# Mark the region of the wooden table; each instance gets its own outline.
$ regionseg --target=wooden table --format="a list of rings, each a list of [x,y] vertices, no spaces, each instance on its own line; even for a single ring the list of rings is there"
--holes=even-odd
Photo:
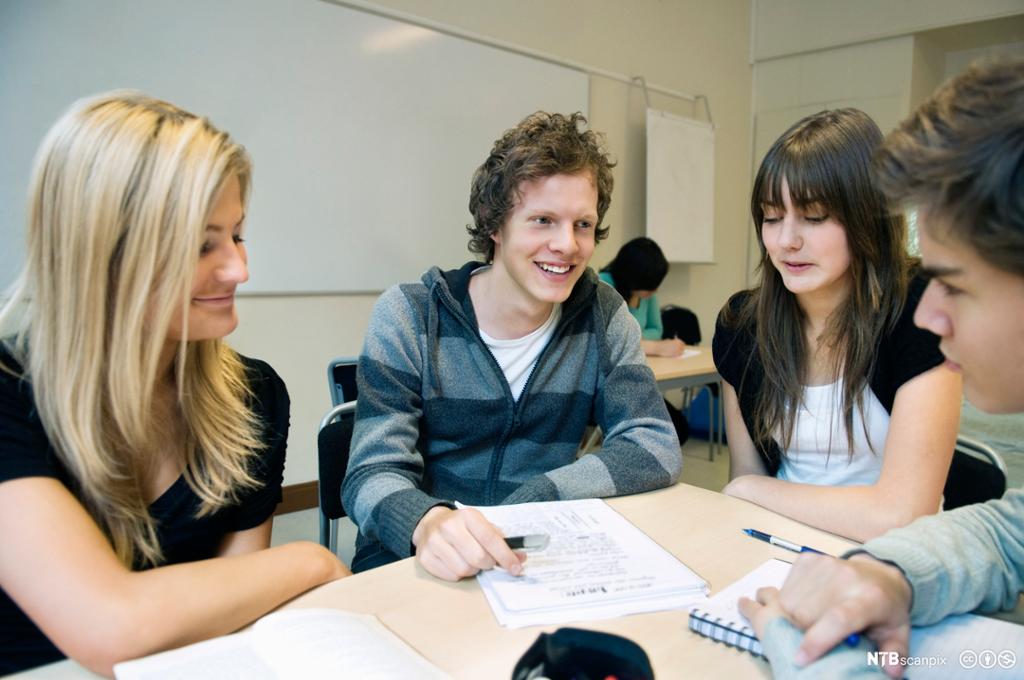
[[[714,363],[710,347],[692,347],[700,352],[698,355],[686,358],[672,357],[646,357],[646,361],[654,373],[659,388],[663,391],[700,386],[706,384],[719,382],[721,378]]]
[[[674,389],[685,389],[712,384],[721,385],[721,378],[714,363],[710,347],[694,346],[700,352],[698,355],[685,358],[675,357],[646,357],[647,362],[654,373],[659,388],[662,394]],[[724,429],[724,417],[721,407],[716,415],[714,409],[714,400],[709,398],[709,437],[709,460],[713,460],[715,454],[721,447]]]
[[[412,558],[322,586],[288,603],[286,607],[330,607],[373,614],[422,655],[454,677],[469,680],[509,678],[514,664],[541,632],[555,627],[534,627],[508,631],[497,624],[474,578],[451,584],[426,574]],[[752,527],[837,555],[853,543],[813,529],[749,503],[681,483],[656,492],[612,499],[608,503],[709,582],[713,594],[770,558],[795,559],[795,554],[742,535],[741,528]],[[624,635],[640,644],[650,656],[658,680],[681,678],[770,678],[768,663],[745,652],[737,651],[688,631],[686,611],[668,611],[572,625]],[[25,673],[30,678],[77,678],[93,676],[72,662],[62,662]]]
[[[475,579],[450,584],[429,575],[409,559],[320,587],[289,603],[288,607],[325,606],[375,614],[381,621],[429,660],[458,679],[510,678],[513,665],[542,631],[551,631],[556,627],[534,627],[508,631],[497,624]],[[611,505],[705,579],[715,593],[773,556],[792,561],[796,554],[747,537],[740,530],[750,526],[836,555],[854,544],[786,518],[749,503],[681,483],[665,490],[609,500]],[[747,653],[731,649],[688,631],[686,611],[670,611],[572,625],[621,634],[639,643],[651,658],[657,678],[728,678],[771,677],[767,663]]]

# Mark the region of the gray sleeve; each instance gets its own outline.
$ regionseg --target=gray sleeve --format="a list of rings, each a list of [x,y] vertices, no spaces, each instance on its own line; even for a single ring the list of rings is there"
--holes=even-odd
[[[762,648],[771,665],[773,678],[777,680],[797,680],[827,678],[862,679],[887,677],[880,665],[869,664],[869,653],[876,650],[866,638],[862,638],[858,645],[853,647],[841,644],[816,661],[802,668],[798,667],[792,662],[804,634],[784,618],[778,617],[768,622],[761,640]]]
[[[930,625],[950,615],[972,611],[989,612],[1014,607],[1024,586],[1024,489],[1015,489],[1006,493],[1002,499],[969,506],[919,519],[904,528],[893,530],[864,544],[862,550],[879,559],[891,562],[903,570],[913,590],[911,620],[914,625]]]
[[[976,610],[987,612],[1014,607],[1024,586],[1024,490],[1009,491],[1003,499],[922,518],[904,528],[893,530],[849,553],[866,552],[879,559],[891,562],[903,570],[913,589],[911,620],[915,626],[931,625],[950,615]],[[840,646],[810,666],[799,669],[791,662],[802,638],[802,632],[780,617],[770,622],[761,642],[776,679],[834,677],[853,678],[884,677],[879,667],[866,665],[868,643],[865,639],[855,648]]]
[[[447,502],[430,496],[421,490],[424,468],[423,457],[417,449],[420,417],[422,413],[421,376],[422,359],[417,330],[422,327],[415,310],[401,288],[396,286],[385,292],[374,307],[358,369],[359,396],[349,464],[342,489],[342,498],[345,509],[362,534],[381,543],[400,557],[408,557],[412,552],[411,537],[417,523],[430,508]]]
[[[628,495],[665,487],[677,482],[682,466],[681,449],[653,375],[644,358],[640,345],[640,328],[616,292],[609,288],[607,292],[616,302],[605,328],[596,331],[603,336],[598,344],[601,348],[601,374],[594,399],[596,420],[604,433],[604,442],[600,451],[582,457],[570,464],[550,471],[524,484],[502,503]]]

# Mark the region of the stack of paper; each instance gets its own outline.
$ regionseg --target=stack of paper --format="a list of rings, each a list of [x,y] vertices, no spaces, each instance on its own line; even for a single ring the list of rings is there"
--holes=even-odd
[[[529,553],[523,576],[515,577],[500,569],[480,572],[478,580],[498,622],[509,628],[609,618],[636,613],[685,608],[707,598],[707,583],[600,499],[589,499],[477,508],[507,536],[546,534],[551,538],[548,547],[542,551]]]

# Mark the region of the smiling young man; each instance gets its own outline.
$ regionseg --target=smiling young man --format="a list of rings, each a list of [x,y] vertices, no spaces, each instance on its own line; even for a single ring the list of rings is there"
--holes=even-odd
[[[915,312],[915,323],[939,336],[948,367],[962,372],[966,397],[979,408],[994,413],[1024,412],[1024,59],[975,66],[940,89],[888,138],[877,159],[879,180],[890,197],[917,207],[923,265],[932,278]],[[1014,489],[998,500],[928,517],[874,539],[841,560],[823,556],[800,557],[781,592],[768,588],[758,594],[758,602],[743,600],[740,607],[762,640],[776,677],[843,678],[882,675],[883,669],[866,665],[866,641],[857,649],[834,646],[852,632],[861,632],[883,651],[907,658],[911,625],[930,625],[952,614],[1014,608],[1024,587],[1024,489]],[[897,662],[883,668],[889,675],[899,678],[905,667]],[[962,649],[949,649],[947,663],[953,669]],[[1018,655],[1015,668],[1024,668],[1024,656]]]
[[[359,366],[359,402],[350,463],[342,492],[344,506],[360,530],[352,568],[358,572],[415,554],[422,567],[439,577],[454,581],[495,566],[520,574],[522,556],[507,547],[499,530],[471,508],[457,509],[455,503],[487,505],[614,496],[661,488],[677,481],[683,461],[674,431],[640,347],[640,330],[621,297],[586,267],[598,242],[608,234],[601,224],[612,198],[612,165],[596,133],[586,130],[584,116],[535,113],[504,134],[472,178],[470,249],[485,258],[445,272],[433,267],[418,283],[394,286],[375,305]],[[586,426],[593,421],[606,433],[602,451],[576,459]]]

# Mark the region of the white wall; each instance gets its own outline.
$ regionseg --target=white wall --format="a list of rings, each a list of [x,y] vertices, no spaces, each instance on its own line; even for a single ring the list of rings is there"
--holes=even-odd
[[[883,38],[912,34],[941,27],[960,25],[1024,13],[1024,0],[754,0],[754,61],[855,43],[874,41]]]
[[[892,128],[910,112],[916,42],[912,36],[898,37],[764,60],[755,65],[753,112],[755,124],[752,176],[772,143],[795,122],[805,116],[824,109],[847,107],[859,108],[869,114],[884,131]],[[751,235],[748,246],[750,282],[754,281],[754,269],[759,257],[757,242]]]
[[[798,119],[826,108],[857,107],[871,115],[885,134],[896,126],[945,79],[958,72],[975,58],[997,52],[1018,52],[1024,35],[1024,0],[985,0],[968,3],[939,0],[862,0],[856,3],[839,0],[754,0],[754,94],[752,104],[754,126],[752,176],[772,142]],[[748,247],[751,282],[758,255],[757,240],[751,237]]]
[[[1024,55],[1024,40],[1006,43],[1001,43],[990,46],[946,52],[944,62],[944,77],[948,78],[964,70],[969,64],[977,59],[986,57],[994,54],[999,55],[1011,55],[1020,56]]]
[[[753,101],[755,114],[755,157],[759,160],[778,136],[793,123],[804,116],[827,108],[854,107],[862,109],[874,118],[881,128],[888,129],[896,125],[906,114],[909,108],[914,42],[912,37],[905,36],[762,61],[756,65],[757,75]]]
[[[709,3],[702,0],[655,1],[594,0],[584,3],[525,0],[518,2],[478,2],[474,0],[384,0],[378,4],[583,64],[631,75],[644,75],[648,81],[678,90],[707,94],[718,129],[715,180],[715,265],[673,265],[659,295],[663,301],[690,306],[699,315],[706,342],[710,343],[715,315],[727,296],[744,285],[744,256],[749,218],[745,209],[749,182],[751,68],[748,60],[750,12],[748,0]],[[315,432],[320,417],[330,404],[326,384],[326,363],[333,356],[358,354],[375,295],[335,295],[310,297],[248,297],[238,301],[242,324],[230,340],[242,352],[269,361],[287,381],[292,397],[292,428],[285,482],[291,484],[316,479]],[[606,219],[613,232],[599,247],[592,263],[597,267],[609,261],[622,243],[643,233],[645,201],[644,101],[640,91],[608,78],[592,77],[590,97],[591,126],[606,133],[610,150],[619,161],[612,204]],[[683,115],[693,115],[690,103],[652,93],[652,105]],[[425,225],[429,229],[463,229],[463,224]],[[480,148],[481,162],[489,149]]]

